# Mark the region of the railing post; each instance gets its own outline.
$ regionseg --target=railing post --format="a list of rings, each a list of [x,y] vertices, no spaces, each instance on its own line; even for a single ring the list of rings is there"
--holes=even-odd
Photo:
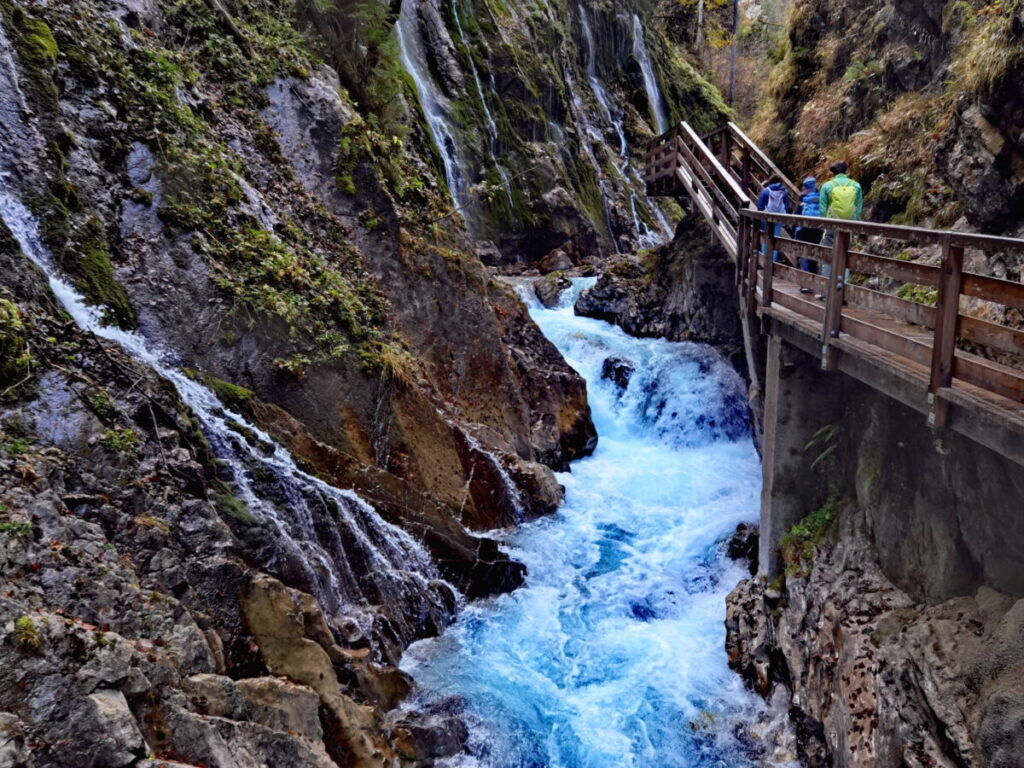
[[[742,159],[741,172],[742,186],[744,190],[749,193],[750,189],[751,159],[749,149],[749,148],[743,145],[742,152]]]
[[[773,267],[774,262],[773,257],[776,241],[774,230],[775,226],[773,222],[766,223],[765,244],[765,264],[762,285],[762,307],[770,307],[772,303]]]
[[[746,272],[746,260],[749,256],[747,244],[749,240],[748,225],[748,220],[743,217],[741,208],[737,230],[737,255],[736,264],[735,283],[737,287],[742,286]]]
[[[955,353],[964,256],[964,247],[951,245],[951,234],[946,233],[943,240],[943,251],[936,309],[936,323],[934,333],[928,403],[930,407],[927,424],[934,428],[944,428],[949,424],[949,402],[941,397],[940,390],[951,386]]]
[[[822,369],[829,371],[836,369],[838,352],[831,344],[831,340],[838,337],[840,330],[842,309],[845,295],[845,275],[851,234],[847,231],[835,231],[831,257],[832,261],[826,296],[826,303],[822,336]]]
[[[762,244],[762,234],[760,228],[760,222],[752,219],[751,223],[752,247],[749,252],[748,284],[747,285],[749,314],[755,314],[757,305],[756,291],[761,244]]]

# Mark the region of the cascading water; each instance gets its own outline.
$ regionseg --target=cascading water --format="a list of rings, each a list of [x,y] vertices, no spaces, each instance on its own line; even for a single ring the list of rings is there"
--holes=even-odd
[[[8,177],[0,174],[0,217],[17,240],[23,252],[47,277],[52,292],[81,329],[121,346],[128,354],[174,384],[180,396],[198,418],[215,453],[231,468],[236,492],[253,513],[273,525],[279,534],[275,542],[282,550],[274,554],[266,566],[314,593],[328,611],[355,619],[369,635],[372,631],[373,615],[364,611],[365,607],[380,604],[383,595],[414,616],[429,616],[434,628],[443,626],[453,614],[457,595],[439,576],[426,550],[403,530],[390,524],[352,491],[338,489],[299,469],[289,453],[264,432],[224,406],[211,390],[189,377],[170,362],[170,355],[151,346],[143,336],[103,324],[100,311],[87,305],[76,289],[59,274],[39,235],[35,218],[12,192]],[[246,440],[231,424],[239,424],[255,441]],[[374,575],[367,580],[364,570]],[[403,633],[409,641],[413,633]]]
[[[230,469],[234,491],[258,520],[277,531],[260,554],[269,570],[316,595],[328,612],[352,618],[370,635],[377,617],[372,607],[390,603],[399,624],[405,616],[418,617],[392,629],[407,642],[418,634],[415,620],[435,631],[450,620],[457,597],[452,587],[441,580],[425,549],[404,531],[384,521],[377,512],[353,492],[334,487],[298,469],[291,455],[261,430],[224,406],[210,389],[191,379],[176,365],[172,352],[155,347],[143,335],[103,324],[101,311],[88,305],[75,287],[61,275],[40,236],[37,218],[24,205],[13,180],[21,167],[38,167],[38,157],[45,143],[36,129],[18,86],[18,71],[0,25],[0,134],[11,142],[0,159],[0,216],[25,254],[45,275],[56,298],[81,329],[120,346],[125,352],[173,384],[182,399],[196,415],[216,455]],[[275,216],[253,187],[241,184],[251,209],[265,227],[272,228]]]
[[[472,48],[467,37],[462,24],[458,7],[458,0],[451,0],[452,13],[460,40],[467,52],[471,70],[484,117],[489,138],[488,147],[488,152],[502,181],[502,187],[509,204],[510,208],[514,208],[514,200],[511,187],[512,179],[506,167],[499,161],[497,156],[499,135],[496,121],[488,104],[485,91],[472,52]],[[492,93],[498,91],[491,73],[490,81]]]
[[[468,184],[464,170],[465,166],[448,113],[445,108],[446,101],[429,70],[426,55],[417,29],[416,16],[417,12],[414,0],[407,0],[402,3],[398,21],[395,26],[403,65],[415,84],[420,104],[433,140],[441,156],[447,183],[455,205],[463,214],[464,219],[468,214]]]
[[[613,114],[610,98],[597,72],[596,55],[596,45],[588,16],[583,6],[579,6],[578,10],[586,48],[587,75],[591,88],[605,118],[613,127],[619,140],[619,157],[624,159],[628,157],[628,147],[623,126],[622,116]]]
[[[631,166],[629,152],[622,115],[613,111],[610,98],[599,76],[596,59],[596,44],[588,15],[584,7],[580,4],[578,11],[586,52],[586,66],[589,83],[604,119],[614,128],[619,144],[619,162],[616,167],[619,175],[629,190],[630,204],[634,230],[642,246],[653,247],[661,244],[674,233],[663,213],[656,204],[647,203],[660,228],[660,232],[647,226],[638,212],[639,201],[634,186],[643,186],[643,182],[636,170]],[[645,84],[649,74],[656,93],[657,88],[643,36],[642,26],[638,29],[639,18],[634,14],[634,52],[639,44],[643,52],[642,66],[646,60]],[[659,91],[651,103],[664,111]],[[606,205],[606,217],[609,229],[615,239],[608,214]],[[648,86],[648,96],[651,100],[651,86]]]
[[[758,746],[748,735],[754,722],[768,718],[768,710],[726,667],[723,624],[725,594],[745,573],[722,556],[721,540],[758,509],[760,467],[748,434],[744,389],[738,375],[713,351],[703,346],[629,337],[613,325],[573,315],[572,298],[591,281],[576,280],[573,293],[555,310],[545,310],[531,299],[533,318],[585,379],[601,440],[595,453],[558,478],[566,487],[566,502],[558,514],[523,527],[508,539],[514,556],[529,567],[526,586],[509,595],[471,605],[441,637],[414,645],[406,654],[404,668],[416,678],[423,701],[455,696],[463,701],[473,729],[469,752],[447,765],[483,768],[624,768],[756,765]]]
[[[660,89],[653,68],[646,45],[644,29],[638,14],[633,14],[633,53],[640,65],[643,76],[648,100],[655,123],[654,127],[659,135],[667,131],[669,121]]]

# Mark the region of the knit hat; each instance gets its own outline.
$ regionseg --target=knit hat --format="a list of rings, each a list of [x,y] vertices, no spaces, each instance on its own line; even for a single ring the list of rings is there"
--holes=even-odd
[[[817,189],[817,182],[815,177],[809,176],[803,180],[803,184],[804,188],[809,190],[816,191]]]

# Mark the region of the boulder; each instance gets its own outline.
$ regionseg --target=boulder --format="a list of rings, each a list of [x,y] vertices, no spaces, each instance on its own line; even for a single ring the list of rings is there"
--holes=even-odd
[[[468,738],[468,732],[460,716],[456,714],[413,712],[404,713],[402,718],[392,724],[397,747],[402,754],[407,755],[418,761],[431,761],[455,755],[462,751]]]
[[[561,272],[554,272],[533,282],[533,291],[542,305],[548,308],[556,308],[559,304],[563,293],[572,287],[571,280]]]
[[[142,734],[123,694],[119,689],[104,689],[95,692],[87,697],[88,704],[82,718],[78,722],[78,728],[94,733],[102,733],[102,738],[97,740],[93,766],[97,768],[116,768],[132,765],[149,751]]]
[[[546,274],[568,270],[574,266],[572,260],[566,251],[560,248],[557,248],[548,253],[539,263],[538,267],[543,274]]]
[[[234,680],[225,676],[210,674],[196,674],[183,680],[183,689],[192,704],[198,712],[213,716],[244,720],[246,711],[245,701]]]
[[[241,679],[237,684],[237,690],[244,703],[249,719],[277,731],[297,733],[313,741],[322,741],[323,733],[319,717],[320,699],[312,689],[275,677]]]

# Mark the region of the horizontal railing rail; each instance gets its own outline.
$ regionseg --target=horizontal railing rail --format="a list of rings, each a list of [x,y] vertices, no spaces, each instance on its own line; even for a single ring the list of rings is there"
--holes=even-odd
[[[1011,442],[1015,459],[1024,463],[1024,329],[1001,319],[1014,316],[1008,309],[1024,311],[1024,283],[965,270],[966,249],[989,253],[1024,252],[1024,240],[983,234],[757,211],[754,203],[766,183],[781,180],[796,205],[800,191],[740,128],[731,122],[702,137],[684,122],[649,143],[645,173],[649,195],[689,196],[736,264],[736,281],[745,315],[767,317],[791,325],[817,342],[823,369],[836,369],[843,355],[866,356],[898,376],[923,381],[929,423],[938,428],[948,426],[953,402],[962,407],[993,408],[1018,430]],[[870,251],[886,241],[940,249],[939,264],[907,261],[853,247],[854,238],[870,243]],[[802,227],[828,233],[828,245],[797,239]],[[922,301],[895,294],[907,284]],[[803,258],[828,276],[796,267]],[[977,437],[979,432],[960,422],[960,429]],[[847,274],[860,276],[850,283]]]

